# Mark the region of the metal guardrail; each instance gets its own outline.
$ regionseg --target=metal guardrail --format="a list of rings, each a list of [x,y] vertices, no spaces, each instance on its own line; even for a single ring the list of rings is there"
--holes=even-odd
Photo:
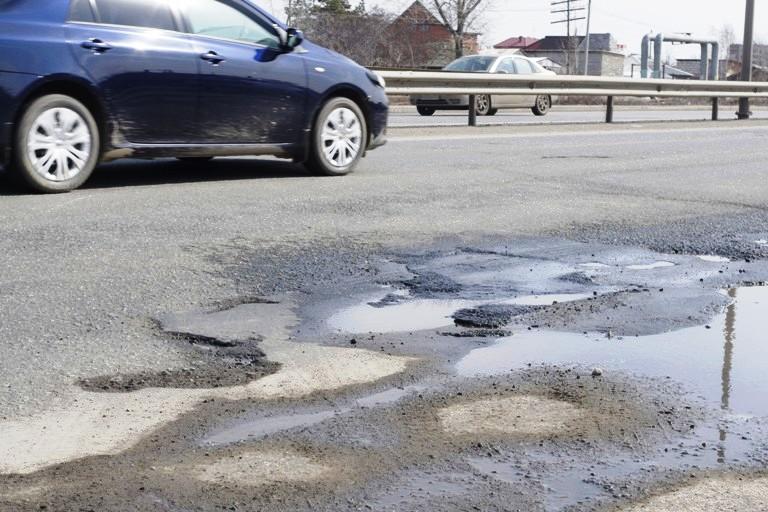
[[[390,71],[380,70],[379,74],[386,80],[388,95],[468,95],[472,106],[477,95],[539,95],[562,96],[574,95],[589,96],[603,96],[607,98],[606,121],[613,122],[614,97],[671,97],[712,98],[712,118],[717,121],[719,114],[719,98],[768,98],[768,82],[744,82],[687,80],[633,79],[606,77],[566,76],[526,76],[499,74],[405,71]],[[469,108],[470,125],[475,126],[474,109]]]

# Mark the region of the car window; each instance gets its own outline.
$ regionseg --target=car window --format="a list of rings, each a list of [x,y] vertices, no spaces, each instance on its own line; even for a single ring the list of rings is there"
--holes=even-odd
[[[504,59],[499,65],[497,69],[497,73],[517,74],[517,69],[515,65],[514,59]]]
[[[180,4],[182,11],[185,15],[190,33],[198,35],[208,36],[245,42],[276,48],[280,45],[279,39],[272,28],[257,18],[227,3],[214,0],[181,0]]]
[[[100,22],[105,24],[120,25],[167,30],[178,30],[169,5],[165,2],[154,0],[95,0]]]
[[[70,6],[70,14],[69,18],[71,21],[84,22],[96,22],[91,5],[90,0],[73,0]]]
[[[529,61],[522,59],[514,59],[517,66],[519,74],[530,74],[534,73],[534,69]]]
[[[451,63],[444,70],[458,72],[488,72],[496,60],[496,57],[470,56],[461,58]]]

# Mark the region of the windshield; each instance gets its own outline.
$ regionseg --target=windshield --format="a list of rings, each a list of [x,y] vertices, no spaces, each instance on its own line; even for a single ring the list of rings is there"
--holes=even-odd
[[[447,71],[462,72],[488,72],[496,60],[496,57],[474,56],[463,57],[453,62],[444,68]]]

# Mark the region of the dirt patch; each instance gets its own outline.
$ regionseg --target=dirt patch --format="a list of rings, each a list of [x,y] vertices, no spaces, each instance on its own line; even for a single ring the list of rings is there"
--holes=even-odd
[[[480,434],[503,435],[546,436],[563,432],[572,424],[579,422],[583,419],[584,413],[570,403],[533,396],[515,396],[503,398],[495,398],[454,405],[439,411],[438,415],[446,432],[457,435],[475,435]]]
[[[232,457],[221,458],[210,464],[196,466],[194,470],[195,477],[204,482],[221,485],[262,486],[280,483],[311,482],[319,480],[329,475],[334,471],[332,467],[315,462],[308,457],[291,450],[282,450],[273,449],[243,453]]]
[[[768,477],[756,478],[733,476],[723,476],[704,480],[669,493],[656,496],[641,503],[622,508],[620,512],[741,512],[745,511],[758,512],[768,512]]]
[[[439,297],[459,293],[462,289],[461,285],[447,276],[435,272],[421,271],[410,280],[405,281],[400,284],[409,289],[412,295],[423,298],[428,298]]]
[[[486,329],[498,329],[505,326],[511,322],[513,318],[533,312],[541,308],[531,306],[509,305],[484,305],[474,308],[458,310],[453,316],[456,326]]]

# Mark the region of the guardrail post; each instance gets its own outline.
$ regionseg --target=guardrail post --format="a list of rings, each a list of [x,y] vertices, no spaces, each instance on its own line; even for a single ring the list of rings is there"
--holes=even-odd
[[[614,96],[607,96],[606,115],[606,123],[613,123],[614,115]]]
[[[713,97],[715,98],[712,98],[712,121],[718,121],[719,119],[719,100],[717,97]]]
[[[477,125],[476,95],[469,95],[469,107],[468,122],[470,127],[476,127]]]

